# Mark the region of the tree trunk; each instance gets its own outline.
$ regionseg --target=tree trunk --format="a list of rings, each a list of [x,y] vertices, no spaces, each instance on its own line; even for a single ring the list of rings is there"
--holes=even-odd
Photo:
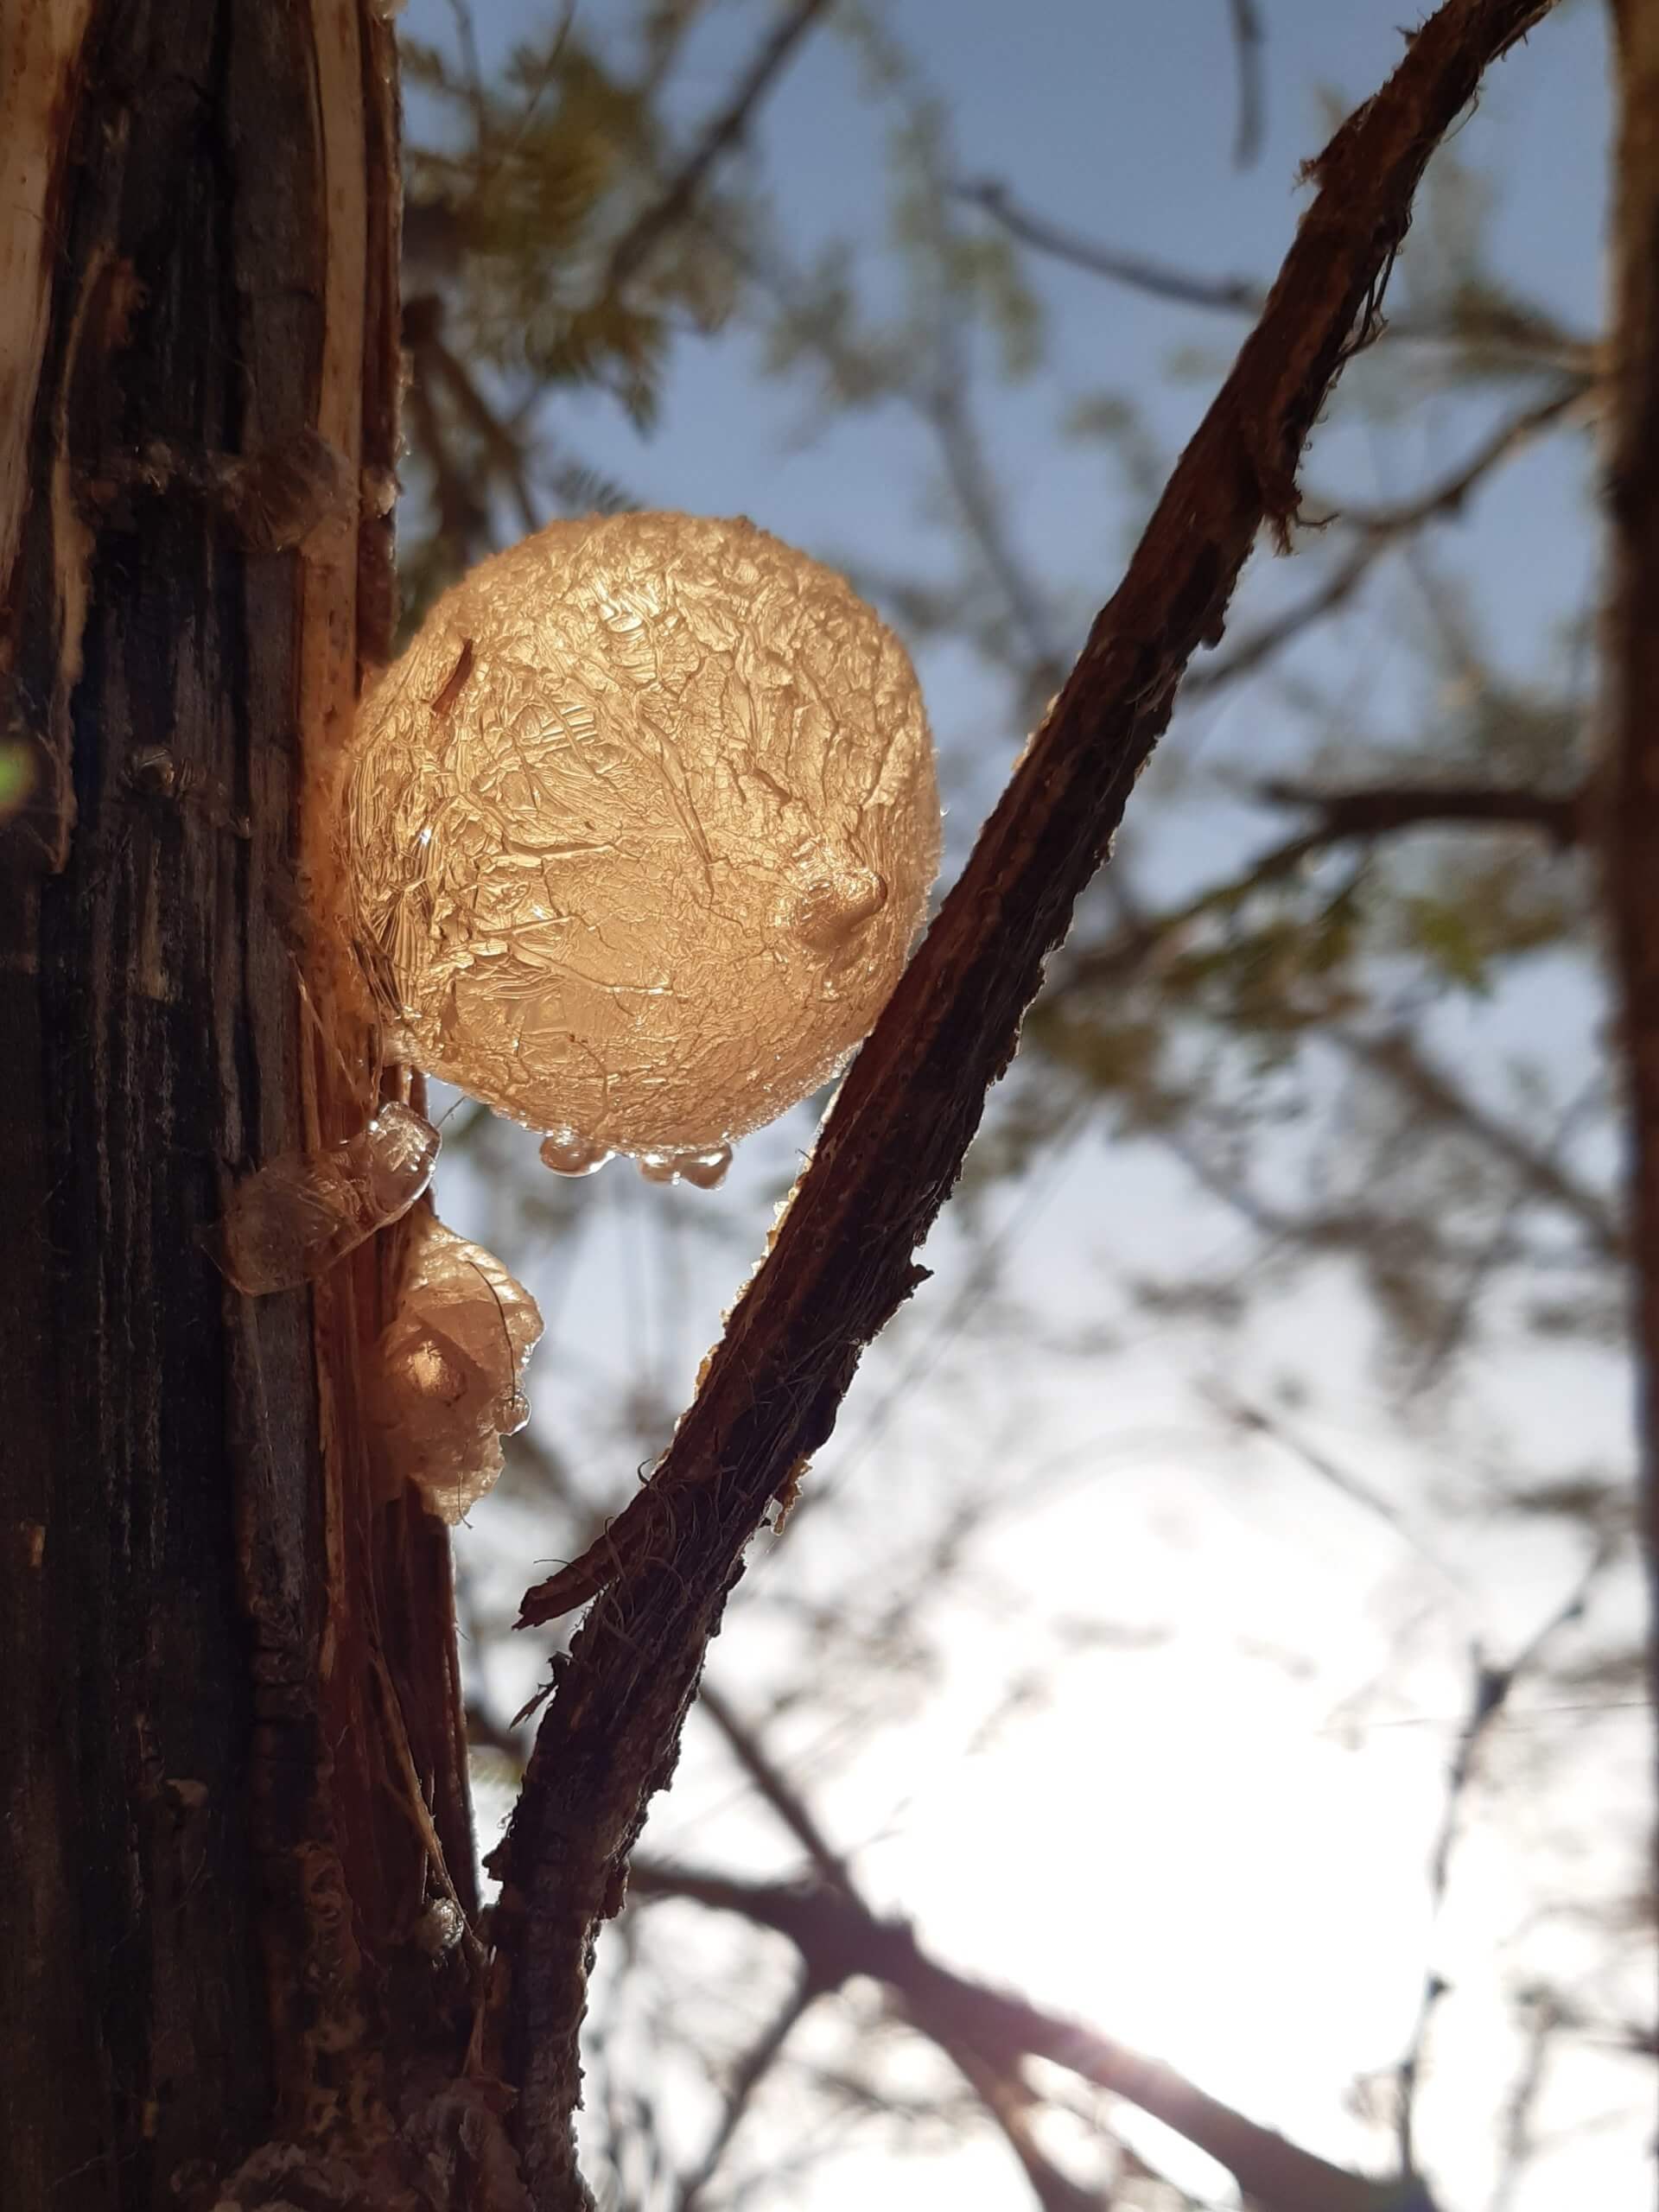
[[[433,2091],[459,2071],[470,2022],[472,1945],[433,1900],[473,1909],[473,1862],[447,1535],[375,1460],[361,1414],[361,1358],[383,1322],[398,1240],[385,1235],[313,1289],[245,1300],[214,1269],[202,1243],[236,1176],[275,1153],[339,1140],[370,1112],[367,1037],[341,1007],[306,920],[324,887],[314,809],[365,665],[385,657],[391,619],[390,497],[397,448],[397,109],[391,29],[368,0],[0,0],[0,741],[29,787],[0,828],[0,1752],[7,1864],[0,1885],[0,2197],[23,2212],[263,2202],[308,2164],[308,2202],[376,2202],[456,2119],[410,2120],[412,2085]]]

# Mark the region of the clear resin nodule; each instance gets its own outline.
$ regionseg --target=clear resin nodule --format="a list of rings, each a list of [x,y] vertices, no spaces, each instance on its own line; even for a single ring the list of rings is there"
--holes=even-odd
[[[440,1150],[439,1133],[410,1106],[386,1101],[370,1122],[350,1139],[317,1153],[283,1153],[239,1180],[209,1243],[210,1253],[229,1281],[246,1294],[261,1295],[299,1287],[325,1273],[368,1237],[404,1216],[426,1191]]]
[[[613,1151],[708,1165],[728,1141],[772,1119],[828,1077],[871,1027],[900,974],[938,864],[940,821],[931,750],[918,690],[904,648],[840,577],[745,522],[644,513],[558,523],[483,563],[436,603],[414,642],[364,703],[343,769],[337,822],[346,933],[402,1055],[550,1137],[548,1165],[580,1173]]]

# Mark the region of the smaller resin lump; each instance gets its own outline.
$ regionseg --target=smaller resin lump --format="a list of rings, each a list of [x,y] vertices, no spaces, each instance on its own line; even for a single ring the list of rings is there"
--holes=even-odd
[[[373,1410],[389,1447],[389,1460],[420,1489],[429,1510],[454,1524],[492,1487],[504,1465],[500,1439],[524,1427],[530,1410],[520,1387],[524,1367],[543,1330],[537,1302],[493,1256],[424,1212],[410,1226],[395,1315],[378,1341]]]
[[[827,1078],[872,1026],[902,971],[938,860],[938,806],[930,741],[914,674],[899,643],[839,577],[747,522],[639,513],[557,523],[479,567],[436,603],[415,641],[365,702],[343,769],[337,818],[345,932],[378,1001],[392,1051],[541,1132],[549,1166],[581,1173],[613,1151],[631,1153],[659,1180],[716,1181],[729,1141],[773,1118]]]

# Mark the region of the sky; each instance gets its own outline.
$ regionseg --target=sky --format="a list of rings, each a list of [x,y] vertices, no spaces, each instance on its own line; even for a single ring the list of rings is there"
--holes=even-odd
[[[1473,1823],[1443,1926],[1429,1929],[1424,1874],[1474,1640],[1511,1652],[1569,1588],[1579,1563],[1558,1538],[1473,1525],[1441,1510],[1471,1465],[1552,1466],[1627,1452],[1629,1409],[1617,1369],[1565,1355],[1476,1375],[1468,1411],[1446,1423],[1382,1422],[1363,1311],[1323,1281],[1269,1303],[1215,1371],[1215,1356],[1140,1308],[1135,1281],[1157,1263],[1249,1249],[1160,1153],[1087,1132],[1034,1174],[983,1202],[1033,1342],[962,1318],[969,1241],[946,1223],[929,1249],[938,1276],[875,1351],[814,1475],[843,1509],[760,1553],[753,1578],[836,1598],[934,1520],[951,1484],[1029,1468],[1032,1501],[999,1519],[925,1724],[874,1730],[857,1754],[798,1743],[873,1891],[955,1962],[1141,2044],[1327,2156],[1363,2162],[1381,2140],[1344,2103],[1349,2082],[1398,2056],[1429,1958],[1452,1980],[1421,2137],[1448,2212],[1485,2212],[1493,2183],[1490,2127],[1519,2058],[1501,1999],[1562,1939],[1529,1924],[1542,1887],[1616,1887],[1634,1834],[1647,1738],[1634,1711],[1522,1719],[1494,1750],[1503,1820]],[[894,0],[884,16],[948,109],[960,170],[1099,238],[1205,272],[1270,276],[1305,203],[1295,175],[1339,110],[1380,83],[1401,51],[1394,0],[1263,0],[1267,130],[1254,167],[1235,168],[1236,62],[1220,0]],[[676,348],[658,424],[647,439],[594,397],[561,406],[561,435],[654,505],[751,517],[819,556],[939,574],[947,546],[914,421],[893,406],[823,423],[800,381],[767,377],[753,336],[738,328]],[[617,1165],[580,1188],[575,1226],[503,1253],[552,1317],[530,1385],[551,1438],[599,1437],[598,1408],[639,1381],[679,1404],[811,1132],[800,1115],[745,1144],[733,1177],[740,1244],[709,1236],[696,1192],[646,1190]],[[1093,391],[1132,389],[1160,445],[1173,452],[1195,424],[1240,333],[1227,321],[1029,261],[1049,321],[1043,372],[1011,386],[978,361],[974,395],[1020,552],[1059,606],[1065,650],[1113,586],[1141,510],[1108,460],[1057,435],[1068,410]],[[1456,153],[1491,181],[1489,245],[1500,269],[1576,328],[1599,322],[1607,110],[1601,10],[1567,6],[1491,77]],[[1541,671],[1592,596],[1597,556],[1583,446],[1560,440],[1513,463],[1459,523],[1447,552],[1503,666]],[[845,48],[823,35],[804,49],[765,112],[757,157],[791,251],[850,238],[869,298],[893,297],[882,133]],[[1646,2087],[1633,2068],[1564,2059],[1541,2116],[1565,2138],[1506,2210],[1650,2203]],[[1249,1395],[1293,1372],[1309,1387],[1306,1433],[1402,1502],[1440,1569],[1268,1442],[1240,1446],[1194,1409],[1194,1370]],[[1307,474],[1323,493],[1400,499],[1467,451],[1491,416],[1446,395],[1420,394],[1399,429],[1322,436]],[[950,865],[1026,734],[983,667],[954,647],[917,656],[941,746],[974,764],[951,785]],[[1559,1059],[1594,1049],[1595,1010],[1548,975],[1492,1006],[1446,1013],[1442,1036],[1478,1085],[1511,1049],[1545,1041]],[[789,1864],[735,1801],[716,1745],[694,1732],[682,1779],[652,1821],[653,1847]],[[1369,718],[1406,710],[1413,654],[1372,610],[1332,628],[1300,664],[1311,680],[1352,683]],[[754,47],[766,9],[715,7],[676,80],[673,112],[690,143]],[[1160,881],[1201,880],[1236,848],[1237,810],[1179,808],[1145,849]],[[521,1503],[489,1501],[460,1536],[462,1567],[487,1582],[559,1546]],[[763,1599],[737,1615],[710,1662],[713,1678],[758,1710],[786,1645]],[[1253,690],[1179,723],[1168,747],[1254,745],[1273,758],[1272,704]],[[966,2212],[1019,2201],[1002,2150],[989,2144],[923,2176]],[[851,2146],[804,2203],[912,2202],[915,2177]],[[467,1163],[439,1173],[444,1217],[500,1240],[503,1213]],[[1036,1708],[980,1745],[982,1722],[1023,1669],[1046,1675]],[[1110,1624],[1116,1637],[1056,1664],[1045,1612]],[[503,1708],[534,1679],[540,1655],[523,1648],[487,1662]],[[1238,621],[1301,588],[1258,554]],[[1158,2139],[1173,2173],[1229,2201],[1213,2168]],[[1046,1349],[1043,1338],[1090,1325],[1111,1339],[1096,1358]],[[480,10],[486,48],[531,16]],[[441,37],[447,11],[417,0],[405,21]],[[1629,1622],[1633,1592],[1618,1586],[1596,1625]],[[613,1439],[619,1501],[634,1473]],[[1572,1795],[1606,1808],[1588,1834]]]

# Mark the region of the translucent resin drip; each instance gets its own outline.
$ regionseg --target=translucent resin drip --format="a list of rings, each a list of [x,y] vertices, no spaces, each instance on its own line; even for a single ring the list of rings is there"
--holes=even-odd
[[[321,1275],[377,1230],[401,1217],[426,1191],[442,1143],[436,1130],[410,1107],[394,1102],[385,1104],[366,1127],[347,1141],[315,1154],[282,1154],[238,1182],[209,1249],[222,1271],[238,1289],[255,1296],[295,1287]]]

